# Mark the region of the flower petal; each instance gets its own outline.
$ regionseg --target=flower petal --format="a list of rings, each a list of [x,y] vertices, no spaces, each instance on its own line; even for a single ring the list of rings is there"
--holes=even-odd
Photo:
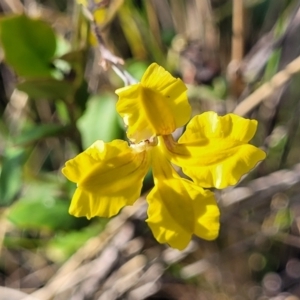
[[[263,160],[266,156],[265,152],[248,143],[256,133],[257,121],[253,120],[248,120],[233,114],[229,114],[222,117],[213,112],[207,112],[193,118],[188,125],[184,134],[179,140],[178,144],[166,141],[166,146],[168,150],[172,163],[180,166],[185,174],[192,178],[194,182],[205,188],[213,187],[222,188],[236,184],[244,174],[248,173],[259,161]]]
[[[65,166],[62,170],[63,174],[71,181],[77,183],[77,188],[73,197],[69,211],[69,213],[78,217],[85,216],[90,219],[95,216],[110,217],[118,213],[120,209],[126,205],[132,205],[140,195],[143,180],[149,168],[149,159],[147,151],[138,152],[128,146],[126,141],[116,140],[110,143],[105,143],[102,141],[97,141],[85,151],[67,162]]]
[[[153,173],[155,182],[155,186],[147,197],[148,205],[148,217],[147,222],[158,242],[163,243],[168,243],[171,247],[183,250],[189,243],[193,234],[207,240],[211,240],[217,237],[219,229],[219,211],[213,193],[200,187],[188,180],[180,178],[168,161],[164,158],[158,152],[154,153],[154,149],[152,150],[153,166]]]
[[[188,102],[187,96],[186,87],[180,79],[172,77],[170,73],[160,66],[153,62],[148,68],[144,74],[140,83],[129,86],[116,90],[119,97],[117,104],[117,110],[124,120],[125,123],[128,127],[127,135],[130,140],[136,143],[156,135],[164,135],[171,134],[175,129],[184,125],[188,122],[191,114],[191,108]]]

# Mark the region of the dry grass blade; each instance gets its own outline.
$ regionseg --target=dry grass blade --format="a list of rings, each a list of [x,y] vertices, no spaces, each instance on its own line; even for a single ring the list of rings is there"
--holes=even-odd
[[[5,10],[9,10],[14,13],[19,14],[24,13],[24,7],[20,0],[2,0],[1,7],[2,5]]]
[[[85,259],[90,259],[103,250],[115,236],[117,233],[124,225],[129,218],[143,208],[144,198],[141,197],[135,204],[134,206],[123,209],[122,212],[108,223],[104,231],[98,236],[91,239],[76,252],[59,270],[51,280],[47,284],[47,285],[31,294],[31,297],[34,297],[38,299],[44,299],[42,300],[50,299],[56,294],[57,290],[61,289],[62,283],[71,281],[67,279],[72,275],[72,273],[76,270],[75,275],[77,279],[79,274],[86,274],[85,271],[89,269],[89,265],[85,265],[81,266]]]
[[[238,115],[243,116],[250,112],[265,99],[272,95],[275,91],[286,83],[287,83],[290,78],[297,73],[300,72],[300,57],[298,57],[287,65],[286,68],[274,75],[271,80],[265,83],[246,98],[235,108],[233,112]]]

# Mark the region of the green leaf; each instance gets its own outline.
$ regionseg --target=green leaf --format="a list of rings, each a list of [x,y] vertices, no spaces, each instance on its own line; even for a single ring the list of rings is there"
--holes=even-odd
[[[77,125],[80,132],[82,136],[83,145],[86,149],[94,142],[99,139],[100,139],[106,142],[110,142],[114,139],[120,138],[123,136],[123,132],[120,127],[119,116],[116,111],[115,106],[116,96],[112,94],[103,94],[101,95],[93,96],[88,102],[86,111],[82,117],[78,120]]]
[[[84,112],[86,108],[87,102],[90,96],[90,94],[88,91],[88,85],[86,81],[87,80],[82,80],[81,84],[76,91],[74,97],[74,101],[76,104],[79,109],[80,107],[81,112]]]
[[[64,55],[70,51],[71,51],[72,46],[71,46],[70,42],[66,40],[63,36],[57,35],[56,36],[56,46],[55,57],[59,57]]]
[[[43,138],[61,135],[62,134],[66,132],[69,128],[68,126],[59,125],[55,124],[41,124],[43,125],[36,126],[25,131],[19,136],[15,139],[15,144],[20,145],[26,145],[37,141]]]
[[[86,65],[86,52],[85,48],[80,50],[72,51],[67,53],[60,57],[58,59],[64,61],[69,64],[72,70],[72,71],[69,75],[69,77],[73,80],[74,84],[78,89],[82,83],[84,76],[84,72]]]
[[[11,204],[15,199],[22,186],[22,166],[24,162],[26,157],[24,149],[16,148],[8,148],[2,161],[2,168],[0,176],[0,206],[7,206]]]
[[[61,232],[57,233],[47,246],[46,251],[47,255],[52,261],[59,262],[63,262],[79,249],[86,241],[95,236],[99,235],[104,229],[109,219],[99,218],[96,223],[81,229],[80,231],[73,231],[65,233]]]
[[[148,64],[142,61],[131,61],[127,66],[127,68],[126,68],[129,73],[130,74],[139,81],[140,81],[148,66]]]
[[[266,66],[266,67],[263,78],[263,82],[267,82],[268,81],[277,73],[279,64],[281,57],[281,49],[277,49],[275,50],[274,50],[270,57]]]
[[[65,81],[61,81],[53,79],[30,79],[18,84],[17,87],[20,90],[26,93],[31,97],[37,99],[41,98],[52,99],[65,99],[73,93],[73,87],[72,83]]]
[[[26,192],[24,197],[19,199],[10,209],[8,213],[7,218],[17,226],[23,229],[32,229],[36,230],[39,229],[43,230],[44,229],[52,231],[59,230],[67,230],[78,229],[90,223],[86,218],[76,218],[68,214],[68,208],[70,204],[69,198],[67,201],[56,196],[61,193],[62,184],[61,178],[56,173],[52,174],[40,172],[35,180],[27,181],[26,183]]]
[[[284,230],[289,229],[293,221],[293,218],[290,209],[286,208],[284,208],[277,211],[274,222],[274,226],[281,230]]]
[[[226,93],[228,88],[226,84],[226,80],[222,77],[217,77],[213,79],[213,91],[214,95],[220,99],[224,99],[226,97]]]
[[[68,230],[78,226],[78,221],[80,220],[72,216],[68,213],[69,202],[55,198],[51,195],[44,193],[43,197],[41,197],[34,199],[29,199],[27,198],[21,199],[12,206],[10,211],[8,215],[8,219],[17,226],[24,229],[36,229],[59,230]],[[83,219],[79,221],[88,222]]]
[[[81,49],[81,50],[72,51],[68,52],[58,58],[65,61],[72,65],[72,67],[76,70],[78,70],[78,68],[83,69],[85,68],[86,55],[86,51],[85,49]]]
[[[54,31],[48,24],[41,20],[31,19],[24,15],[19,15],[17,16],[1,18],[0,23],[0,38],[4,52],[6,62],[11,65],[19,76],[27,77],[51,77],[53,69],[51,62],[56,50],[56,39]]]

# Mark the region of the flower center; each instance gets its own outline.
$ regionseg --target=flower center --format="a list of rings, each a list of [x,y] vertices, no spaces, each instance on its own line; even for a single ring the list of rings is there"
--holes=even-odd
[[[133,143],[129,146],[134,149],[136,150],[134,151],[141,152],[146,151],[158,145],[158,140],[156,136],[153,137],[142,141],[137,144]]]

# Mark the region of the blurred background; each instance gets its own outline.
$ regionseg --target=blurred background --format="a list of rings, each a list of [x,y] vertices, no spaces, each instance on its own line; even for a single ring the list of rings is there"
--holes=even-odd
[[[300,110],[300,0],[100,0],[88,3],[95,6],[94,16],[107,49],[125,63],[123,67],[134,77],[140,79],[148,65],[155,61],[187,84],[194,115],[209,110],[222,114],[233,112],[260,122],[253,144],[263,147],[268,153],[267,159],[243,179],[237,186],[216,192],[221,212],[221,231],[217,240],[208,242],[195,238],[186,250],[179,252],[156,242],[145,222],[145,194],[152,187],[151,175],[145,179],[142,196],[133,207],[126,208],[112,220],[96,218],[89,221],[68,215],[68,209],[75,187],[62,176],[61,169],[65,162],[99,139],[107,142],[117,138],[126,139],[125,129],[115,110],[116,97],[114,90],[125,85],[110,67],[110,61],[104,60],[84,10],[72,0],[0,0],[0,39],[0,299],[111,300],[115,299],[216,300],[300,300],[300,145],[299,132]]]

